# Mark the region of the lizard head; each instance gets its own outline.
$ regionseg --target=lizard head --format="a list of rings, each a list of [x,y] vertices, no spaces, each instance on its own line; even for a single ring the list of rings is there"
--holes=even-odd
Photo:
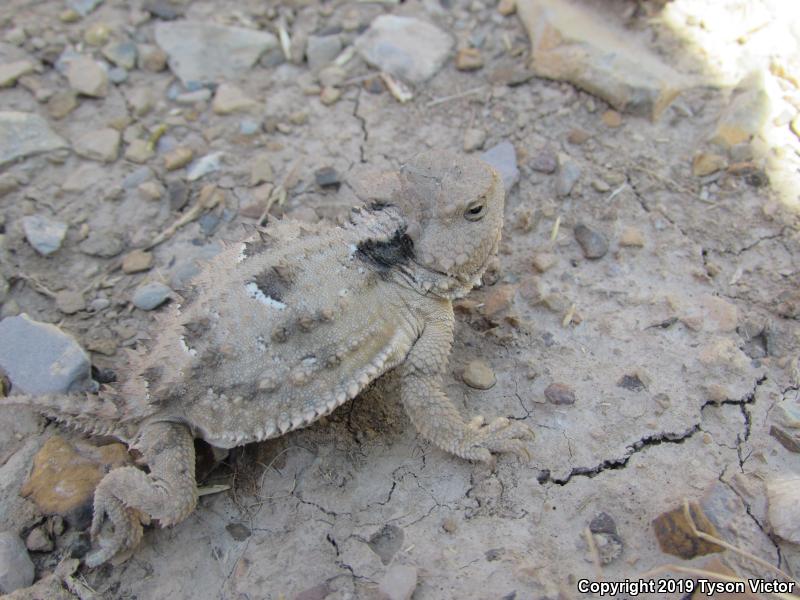
[[[503,184],[497,172],[486,163],[478,159],[439,150],[420,154],[403,167],[399,173],[400,185],[394,199],[405,215],[408,224],[406,232],[413,242],[415,262],[436,275],[434,287],[447,291],[450,287],[456,296],[465,293],[479,281],[490,259],[497,251],[502,230],[505,193]]]

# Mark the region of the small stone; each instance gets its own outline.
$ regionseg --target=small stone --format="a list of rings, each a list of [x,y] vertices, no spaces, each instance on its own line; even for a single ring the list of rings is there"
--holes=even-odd
[[[0,594],[10,594],[16,590],[28,587],[34,582],[34,566],[22,541],[15,533],[5,531],[0,534]]]
[[[109,79],[111,82],[118,85],[127,81],[128,77],[128,72],[124,69],[118,67],[114,67],[108,70]]]
[[[481,149],[486,141],[487,135],[486,131],[482,129],[470,128],[465,131],[464,138],[463,147],[466,152],[472,152]]]
[[[617,527],[613,518],[608,514],[604,512],[600,512],[592,519],[589,525],[589,528],[592,533],[598,533],[617,534]]]
[[[121,137],[119,131],[111,128],[104,128],[85,133],[75,140],[73,146],[75,152],[79,155],[89,159],[104,162],[113,162],[118,156],[119,148]]]
[[[517,11],[528,33],[531,44],[532,66],[537,76],[571,83],[602,98],[618,111],[637,113],[656,119],[687,85],[687,79],[666,64],[653,52],[638,43],[622,29],[607,25],[602,17],[586,7],[557,0],[537,0],[517,3]]]
[[[288,117],[288,119],[291,124],[299,126],[307,123],[309,115],[307,110],[303,110],[292,112]]]
[[[245,540],[252,535],[251,531],[245,524],[236,522],[238,523],[230,523],[224,527],[234,540],[240,542]]]
[[[490,290],[483,303],[482,312],[487,318],[491,318],[497,315],[505,312],[510,308],[513,303],[514,298],[516,294],[517,286],[510,284],[496,285]]]
[[[575,393],[571,387],[562,383],[551,383],[544,391],[544,395],[547,401],[556,405],[571,405],[575,403],[576,399]]]
[[[465,366],[462,376],[464,383],[475,389],[486,390],[492,388],[496,382],[496,378],[492,369],[484,361],[478,360],[473,360]]]
[[[122,184],[123,188],[127,190],[137,187],[142,183],[152,178],[154,172],[148,166],[144,166],[138,168],[129,174],[123,179]]]
[[[138,53],[136,45],[132,42],[127,41],[119,42],[112,42],[103,47],[102,52],[103,56],[117,66],[127,70],[132,70],[136,65]]]
[[[317,36],[315,35],[309,36],[306,48],[306,55],[310,69],[315,73],[333,61],[342,50],[342,43],[339,35],[333,34],[334,35]]]
[[[127,147],[124,154],[124,158],[129,161],[138,164],[142,164],[148,161],[154,155],[154,151],[151,145],[147,140],[139,139],[135,139]]]
[[[556,158],[553,154],[545,152],[537,155],[531,160],[530,165],[531,169],[537,172],[548,174],[554,173],[558,167],[558,163]]]
[[[461,48],[456,55],[455,64],[456,68],[461,71],[472,71],[480,69],[484,66],[484,61],[479,49],[475,48]]]
[[[592,535],[601,565],[607,565],[618,559],[622,554],[624,549],[624,545],[621,539],[617,534],[611,533],[594,533]]]
[[[771,425],[769,433],[775,439],[787,450],[794,453],[800,453],[800,434],[793,434],[775,425]]]
[[[22,225],[24,234],[27,240],[35,250],[43,256],[47,256],[59,249],[64,239],[67,229],[67,224],[39,215],[26,216],[22,218]]]
[[[186,93],[180,94],[175,98],[175,102],[182,105],[193,105],[206,102],[212,97],[212,91],[207,88],[201,88],[201,89]]]
[[[274,177],[269,155],[265,153],[256,156],[251,164],[249,185],[254,186],[266,182],[272,182]]]
[[[336,65],[330,65],[323,68],[319,73],[318,78],[320,85],[324,87],[341,87],[347,77],[347,73],[343,68]]]
[[[103,2],[103,0],[68,0],[67,3],[71,9],[78,13],[82,17],[84,17],[91,13],[95,8]]]
[[[730,156],[733,163],[745,163],[753,160],[754,156],[752,145],[748,142],[742,142],[731,147],[729,151]]]
[[[189,20],[176,20],[167,22],[158,22],[155,27],[155,38],[157,45],[167,53],[171,70],[175,73],[184,85],[213,83],[222,80],[233,80],[238,77],[247,75],[250,69],[264,53],[278,46],[278,39],[272,34],[264,31]],[[214,52],[209,52],[208,48],[213,48]]]
[[[515,147],[510,141],[504,140],[481,154],[481,159],[497,170],[501,177],[506,191],[508,191],[518,182],[520,173],[517,164],[517,159]]]
[[[186,179],[189,181],[194,181],[210,173],[220,170],[221,166],[221,159],[224,153],[220,151],[203,156],[195,161],[188,167]]]
[[[88,237],[79,244],[79,249],[85,254],[102,258],[111,258],[118,255],[124,249],[125,245],[124,239],[119,234],[102,230],[95,230],[90,233]]]
[[[64,290],[57,293],[55,299],[57,309],[66,315],[71,315],[83,310],[86,306],[84,298],[80,292],[71,290]]]
[[[33,395],[67,393],[91,388],[91,365],[88,356],[72,336],[65,333],[53,325],[37,322],[24,315],[4,318],[0,323],[0,366],[15,388],[21,392]]]
[[[320,93],[320,100],[324,106],[331,105],[337,102],[340,98],[342,94],[341,90],[338,88],[325,86]]]
[[[498,4],[497,9],[500,14],[504,16],[508,16],[516,12],[516,0],[501,0]]]
[[[727,162],[724,157],[716,154],[706,153],[700,153],[694,157],[692,164],[692,172],[695,177],[703,177],[709,175],[726,168]]]
[[[179,146],[164,155],[164,165],[167,170],[170,171],[176,170],[184,167],[191,162],[194,155],[193,151],[191,148],[184,146]]]
[[[140,69],[153,73],[157,73],[163,71],[167,65],[167,54],[160,48],[156,46],[148,44],[141,44],[137,46],[137,64]]]
[[[120,443],[113,443],[98,447],[82,441],[70,441],[59,435],[55,435],[46,441],[34,458],[32,472],[21,488],[21,495],[33,501],[42,513],[49,515],[58,515],[64,518],[76,529],[84,529],[91,521],[93,496],[96,486],[110,469],[130,464],[126,447]]]
[[[223,115],[229,114],[236,112],[250,110],[258,106],[257,102],[250,98],[239,88],[230,84],[224,83],[218,87],[212,103],[212,109],[216,114]]]
[[[36,552],[51,552],[54,548],[54,544],[44,527],[39,526],[30,531],[25,541],[25,545],[29,551]]]
[[[338,189],[341,184],[341,178],[337,171],[331,167],[325,167],[318,169],[315,173],[315,182],[322,188],[331,188]]]
[[[793,544],[800,544],[800,476],[791,474],[783,477],[769,480],[766,485],[768,505],[767,519],[771,528],[775,535]]]
[[[451,534],[457,532],[458,526],[456,519],[452,517],[445,517],[442,522],[442,529],[446,532]]]
[[[73,90],[61,90],[52,95],[47,104],[48,114],[55,119],[60,119],[66,116],[70,113],[78,106],[77,93]]]
[[[0,167],[17,159],[66,147],[66,142],[52,130],[46,120],[38,115],[28,113],[12,111],[0,111]]]
[[[107,43],[111,33],[111,28],[106,23],[100,22],[96,22],[89,25],[86,29],[83,36],[84,41],[90,46],[102,46]]]
[[[739,144],[749,142],[762,128],[770,112],[770,98],[764,87],[763,77],[759,72],[743,79],[737,87],[728,105],[723,111],[716,128],[708,140],[724,149],[728,149]]]
[[[594,179],[591,183],[592,188],[596,191],[600,193],[606,193],[610,191],[610,187],[608,183],[601,179]]]
[[[555,254],[548,252],[538,252],[533,255],[532,263],[535,269],[541,273],[546,272],[556,264],[557,258]]]
[[[581,174],[581,169],[577,162],[567,155],[563,153],[558,153],[558,172],[556,182],[556,193],[559,198],[565,198],[570,195]]]
[[[18,189],[20,184],[14,176],[10,173],[2,173],[0,176],[0,198]],[[0,217],[0,224],[5,224]]]
[[[162,283],[156,282],[150,282],[138,288],[134,293],[132,300],[133,304],[139,309],[147,311],[155,309],[166,301],[172,292],[170,288]]]
[[[151,89],[142,87],[137,87],[125,92],[127,102],[134,116],[139,117],[144,116],[151,111],[155,104],[156,100],[155,94]]]
[[[451,36],[430,23],[415,18],[390,15],[381,15],[374,19],[367,30],[355,40],[355,47],[366,62],[392,75],[414,83],[420,83],[429,79],[440,70],[450,53],[453,43]]]
[[[603,122],[607,127],[612,128],[619,128],[622,124],[622,117],[620,113],[614,110],[609,110],[604,112],[601,118]]]
[[[178,9],[173,3],[163,0],[152,0],[145,3],[142,8],[156,18],[167,21],[175,20],[183,15],[183,11]]]
[[[591,259],[598,259],[603,257],[608,251],[608,242],[604,235],[582,224],[578,224],[574,229],[574,235],[580,246],[585,257]]]
[[[19,60],[13,62],[1,64],[0,67],[0,88],[13,86],[19,78],[27,74],[32,73],[35,69],[35,64],[28,60]]]
[[[149,181],[141,184],[136,188],[142,198],[149,201],[160,200],[164,194],[165,191],[163,185],[157,181]]]
[[[27,35],[23,27],[18,26],[7,30],[3,38],[5,42],[12,45],[19,46],[25,42]]]
[[[69,62],[67,69],[67,77],[71,88],[78,93],[84,95],[92,97],[103,98],[108,94],[109,84],[109,80],[107,72],[96,61],[89,57],[85,56],[79,56]]]
[[[379,594],[383,600],[410,600],[417,585],[417,570],[414,566],[395,564],[388,568],[379,585]]]
[[[261,129],[261,123],[255,120],[249,119],[241,119],[239,126],[239,130],[241,134],[247,136],[251,136],[257,134]]]
[[[619,242],[620,246],[629,247],[642,247],[645,245],[645,241],[643,233],[635,227],[629,226],[624,229],[620,235]]]
[[[570,130],[567,136],[567,140],[570,144],[577,145],[581,145],[585,143],[591,136],[591,134],[584,130],[579,128],[575,128]]]
[[[685,517],[683,505],[664,513],[663,513],[652,522],[659,545],[662,551],[668,554],[688,560],[703,555],[724,551],[723,547],[695,536],[691,525]],[[697,530],[719,538],[719,534],[714,526],[697,503],[689,502],[689,511]]]

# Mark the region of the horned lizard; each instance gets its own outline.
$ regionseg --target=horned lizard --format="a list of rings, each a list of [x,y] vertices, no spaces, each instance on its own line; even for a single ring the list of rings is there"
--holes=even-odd
[[[82,395],[11,396],[3,402],[30,405],[42,413],[88,433],[112,435],[126,442],[148,471],[131,466],[115,468],[96,487],[91,534],[98,544],[85,561],[90,567],[129,553],[142,538],[142,524],[156,518],[162,527],[181,522],[197,504],[193,440],[196,436],[223,449],[276,437],[313,422],[359,394],[371,382],[392,369],[398,369],[401,402],[420,434],[442,449],[469,460],[492,461],[492,453],[510,452],[527,457],[526,440],[533,436],[528,426],[500,417],[486,424],[480,416],[466,423],[441,388],[455,330],[452,300],[468,293],[479,280],[498,247],[503,219],[504,189],[497,172],[478,159],[437,152],[420,155],[396,173],[374,178],[366,188],[368,205],[353,209],[349,223],[335,227],[312,226],[289,220],[277,221],[240,243],[229,245],[207,265],[159,324],[159,332],[147,349],[134,355],[120,384]]]

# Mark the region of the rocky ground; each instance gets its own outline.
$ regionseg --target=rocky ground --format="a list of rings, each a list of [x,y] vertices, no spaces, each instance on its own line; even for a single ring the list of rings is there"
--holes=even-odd
[[[456,342],[446,389],[465,414],[503,415],[528,422],[537,433],[528,465],[503,456],[494,470],[454,458],[421,441],[403,413],[391,378],[309,429],[220,457],[202,446],[199,475],[206,494],[188,520],[171,529],[150,528],[130,561],[91,570],[65,559],[85,554],[89,496],[103,469],[128,459],[118,446],[95,447],[24,411],[0,412],[0,592],[39,582],[16,597],[111,598],[580,598],[579,579],[610,582],[643,577],[667,586],[685,586],[688,568],[740,577],[800,577],[800,418],[798,348],[800,306],[797,221],[800,155],[800,13],[781,0],[555,2],[551,0],[352,2],[5,0],[0,10],[0,317],[28,316],[73,335],[90,355],[95,379],[109,381],[125,366],[125,352],[157,327],[155,316],[221,243],[242,236],[242,226],[278,216],[335,222],[356,202],[359,176],[365,168],[395,168],[422,149],[444,147],[485,154],[509,183],[503,247],[482,288],[458,303]],[[34,338],[5,342],[1,358],[34,373],[31,386],[47,379],[47,349],[66,341],[50,330],[40,352],[21,352]],[[692,533],[683,513],[686,500],[699,528],[761,560],[756,561]],[[686,597],[677,587],[641,597]]]

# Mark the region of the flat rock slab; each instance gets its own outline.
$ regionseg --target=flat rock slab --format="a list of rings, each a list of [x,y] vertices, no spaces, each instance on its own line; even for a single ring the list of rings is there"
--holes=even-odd
[[[67,142],[51,130],[46,120],[36,114],[12,111],[1,111],[0,116],[0,167],[14,160],[36,154],[66,147]]]
[[[0,320],[0,367],[9,378],[15,390],[32,395],[55,394],[86,389],[91,386],[91,367],[88,355],[71,335],[65,333],[55,326],[35,321],[24,314]]]
[[[181,80],[184,85],[211,83],[229,79],[234,79],[246,73],[256,62],[262,53],[277,46],[277,38],[272,34],[267,32],[200,22],[186,21],[159,22],[155,27],[155,41],[167,53],[170,68]]]
[[[616,29],[605,22],[602,16],[585,7],[579,7],[557,0],[520,0],[517,4],[518,13],[528,32],[532,48],[532,66],[537,76],[569,82],[605,100],[617,110],[657,118],[687,84],[686,78],[665,64],[653,52],[631,40],[631,34]]]
[[[355,41],[356,48],[366,62],[390,74],[415,83],[422,82],[430,78],[439,71],[448,57],[453,46],[453,40],[449,35],[430,23],[415,18],[390,15],[382,15],[373,20],[368,30]]]

